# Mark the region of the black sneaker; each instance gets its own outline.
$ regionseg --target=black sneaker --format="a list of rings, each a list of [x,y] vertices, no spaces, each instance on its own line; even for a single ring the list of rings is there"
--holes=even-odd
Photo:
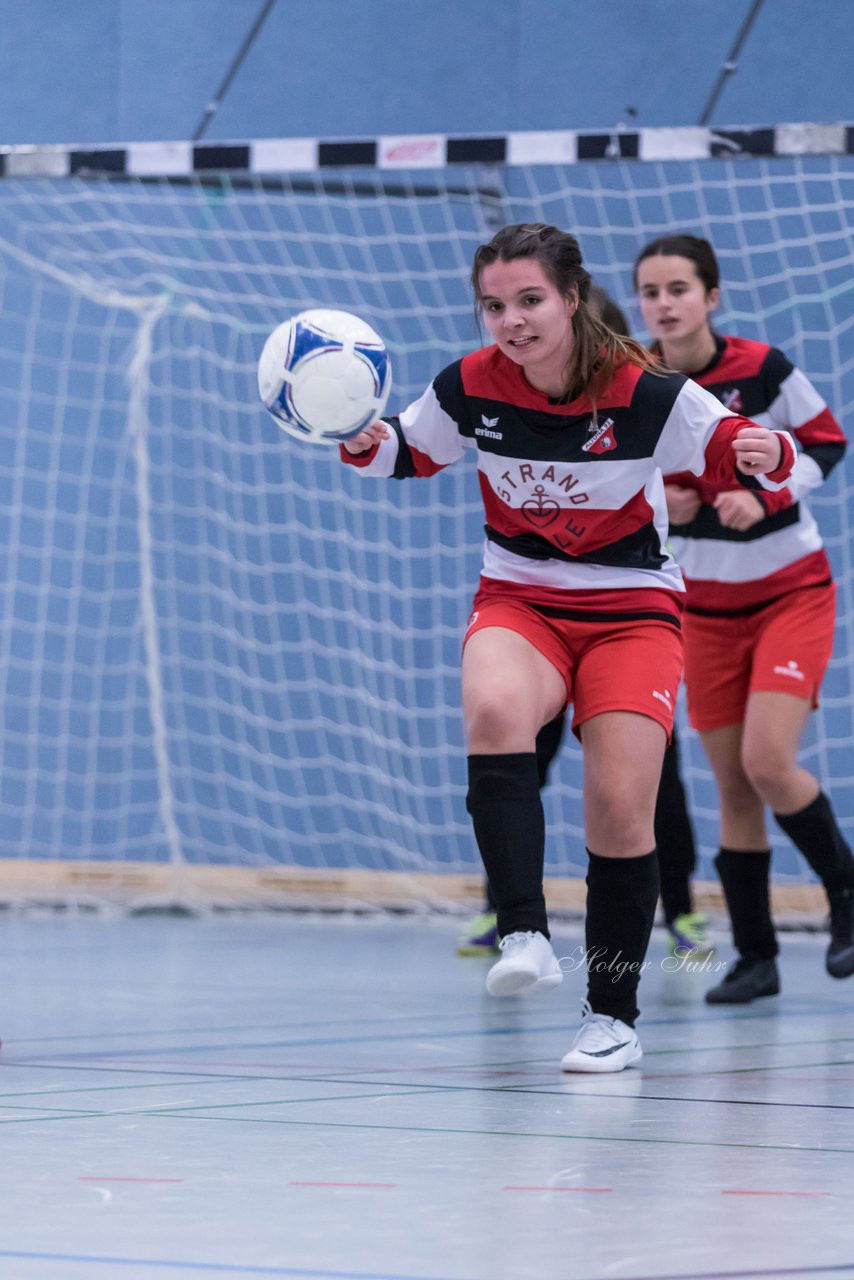
[[[748,1003],[757,998],[779,994],[780,988],[778,969],[774,959],[741,957],[737,960],[733,967],[718,985],[705,992],[705,1002],[711,1004],[741,1004]]]
[[[846,888],[828,893],[830,908],[830,929],[831,939],[826,955],[826,970],[833,978],[844,978],[854,974],[854,889]]]

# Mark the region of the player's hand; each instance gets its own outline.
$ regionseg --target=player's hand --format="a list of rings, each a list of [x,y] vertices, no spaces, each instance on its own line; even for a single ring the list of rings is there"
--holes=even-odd
[[[696,516],[702,503],[699,495],[695,489],[670,484],[665,486],[665,493],[669,520],[671,524],[680,525],[691,523]]]
[[[740,430],[732,445],[736,455],[736,466],[739,471],[747,475],[764,474],[775,470],[781,465],[784,456],[782,442],[775,433],[764,427],[754,425]]]
[[[744,532],[765,517],[766,511],[761,501],[756,495],[745,489],[735,491],[722,492],[716,497],[713,504],[724,527]]]
[[[342,442],[343,446],[348,453],[355,454],[366,452],[382,440],[388,438],[390,434],[389,427],[380,420],[376,420],[356,436]]]

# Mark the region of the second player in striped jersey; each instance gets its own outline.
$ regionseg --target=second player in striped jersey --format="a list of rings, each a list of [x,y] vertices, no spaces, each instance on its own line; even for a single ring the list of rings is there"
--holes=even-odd
[[[831,940],[826,959],[827,972],[838,978],[854,975],[854,860],[821,785],[797,760],[800,739],[832,652],[835,606],[831,569],[818,528],[804,500],[841,460],[847,446],[841,428],[815,388],[781,351],[759,341],[717,334],[709,323],[720,298],[718,261],[709,242],[693,235],[672,235],[648,244],[636,260],[635,277],[645,321],[663,363],[686,374],[732,409],[763,425],[790,430],[800,450],[789,483],[772,493],[719,484],[717,477],[683,473],[666,477],[672,544],[687,581],[685,632],[688,709],[716,777],[721,800],[721,847],[716,861],[730,913],[739,962],[706,997],[711,1003],[741,1003],[778,992],[777,943],[769,906],[770,851],[765,822],[765,805],[823,882],[831,910]]]

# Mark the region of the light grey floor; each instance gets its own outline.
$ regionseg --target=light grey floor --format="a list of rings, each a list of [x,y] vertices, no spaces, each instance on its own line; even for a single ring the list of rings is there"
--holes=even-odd
[[[640,1277],[854,1277],[854,981],[834,982],[822,971],[824,937],[783,935],[783,996],[737,1011],[704,1006],[701,996],[716,974],[665,972],[663,937],[657,933],[643,985],[643,1068],[605,1077],[562,1077],[556,1067],[575,1030],[582,974],[569,972],[562,988],[537,998],[495,1001],[482,990],[487,963],[454,956],[455,923],[280,916],[260,919],[5,919],[0,922],[2,989],[0,1073],[0,1278],[7,1280],[189,1280],[194,1277],[290,1277],[300,1280],[634,1280]],[[558,955],[577,955],[579,931],[557,933]]]

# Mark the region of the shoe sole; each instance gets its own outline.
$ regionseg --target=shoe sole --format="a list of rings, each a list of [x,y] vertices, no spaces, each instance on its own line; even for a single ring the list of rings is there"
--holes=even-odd
[[[843,979],[854,975],[854,947],[833,958],[827,956],[825,964],[826,970],[831,977],[838,979]]]
[[[723,996],[719,997],[713,996],[711,992],[706,993],[704,999],[707,1004],[713,1005],[724,1004],[731,1005],[751,1003],[753,1000],[772,997],[780,994],[780,987],[778,986],[773,989],[762,991],[741,997]]]
[[[616,1067],[610,1064],[608,1059],[582,1059],[578,1062],[568,1061],[569,1055],[561,1063],[561,1070],[566,1073],[589,1074],[601,1074],[608,1073],[615,1074],[639,1063],[644,1055],[639,1045],[636,1054],[620,1066]]]
[[[487,976],[486,988],[488,993],[494,997],[502,997],[523,994],[532,994],[546,991],[560,985],[563,980],[563,974],[559,973],[548,975],[538,978],[530,974],[514,972],[499,975],[491,981]]]

